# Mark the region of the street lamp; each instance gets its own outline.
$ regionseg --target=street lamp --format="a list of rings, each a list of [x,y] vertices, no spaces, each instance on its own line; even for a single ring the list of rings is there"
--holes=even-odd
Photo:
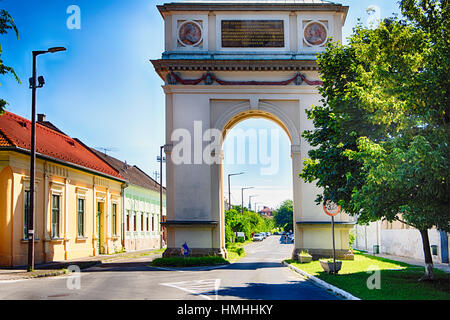
[[[236,173],[228,174],[228,196],[229,194],[228,210],[231,210],[231,197],[230,180],[230,176],[239,175],[244,174],[244,172],[239,172],[241,173]]]
[[[250,196],[249,197],[249,209],[251,209],[251,198],[259,196],[257,195],[252,195]]]
[[[262,202],[255,202],[255,208],[257,211],[256,212],[258,213],[258,204],[264,203]]]
[[[31,139],[30,175],[30,191],[29,195],[30,199],[30,204],[28,226],[28,260],[27,271],[30,272],[34,269],[34,241],[35,237],[34,230],[34,218],[35,172],[36,146],[36,96],[36,88],[41,88],[45,83],[44,77],[40,76],[36,79],[36,59],[38,55],[49,53],[53,53],[67,50],[63,47],[54,47],[44,51],[32,51],[32,76],[29,80],[30,89],[32,89],[32,116]],[[38,85],[36,82],[37,79]]]
[[[243,191],[247,189],[251,189],[255,187],[244,187],[246,188],[241,188],[241,211],[243,215],[244,211],[243,202],[244,204],[243,197]]]

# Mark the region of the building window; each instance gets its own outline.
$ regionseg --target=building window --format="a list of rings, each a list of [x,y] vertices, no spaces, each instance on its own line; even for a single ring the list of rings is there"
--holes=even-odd
[[[137,229],[136,222],[137,218],[135,213],[133,216],[133,231],[137,231]]]
[[[78,236],[83,237],[84,235],[84,216],[85,200],[81,198],[79,198],[78,201]]]
[[[24,237],[25,239],[28,238],[28,228],[30,217],[30,190],[25,190],[24,195]]]
[[[146,219],[146,231],[150,231],[149,226],[149,217],[147,214]]]
[[[152,214],[152,231],[156,231],[154,229],[154,217]]]
[[[127,211],[126,218],[126,231],[130,231],[130,216],[129,211]]]
[[[113,235],[117,235],[117,204],[113,203],[112,206],[112,229]]]
[[[144,216],[142,212],[141,217],[141,231],[144,231]]]
[[[60,232],[59,234],[60,224],[60,195],[52,195],[52,237],[55,238],[59,238]]]

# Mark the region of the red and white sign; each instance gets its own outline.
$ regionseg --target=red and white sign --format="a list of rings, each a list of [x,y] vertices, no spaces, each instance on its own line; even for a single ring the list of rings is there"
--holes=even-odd
[[[335,216],[340,212],[341,208],[342,207],[329,200],[327,200],[323,206],[323,209],[326,214],[330,216]]]

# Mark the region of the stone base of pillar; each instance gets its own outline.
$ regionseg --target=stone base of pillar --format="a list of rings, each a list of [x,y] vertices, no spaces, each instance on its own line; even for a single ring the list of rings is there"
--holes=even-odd
[[[190,251],[189,256],[192,257],[213,256],[220,256],[224,258],[228,257],[227,256],[227,251],[221,248],[189,248]],[[183,256],[182,251],[181,253],[181,248],[167,248],[164,252],[162,256],[165,257],[170,257]]]
[[[332,258],[333,256],[333,250],[331,249],[318,249],[298,248],[293,249],[292,258],[294,260],[298,260],[298,254],[302,251],[306,251],[311,255],[313,260],[317,260],[323,258]],[[336,255],[336,259],[343,260],[354,260],[354,256],[352,251],[350,250],[346,250],[336,249],[335,251]]]

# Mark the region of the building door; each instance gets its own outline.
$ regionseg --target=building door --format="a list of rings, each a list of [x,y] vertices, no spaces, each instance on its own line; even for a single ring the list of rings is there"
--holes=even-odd
[[[440,231],[441,245],[441,262],[444,263],[449,263],[448,241],[448,236],[446,232],[444,231]]]
[[[103,237],[103,203],[99,202],[97,204],[97,223],[98,231],[97,229],[98,243],[98,250],[99,254],[104,254]]]

